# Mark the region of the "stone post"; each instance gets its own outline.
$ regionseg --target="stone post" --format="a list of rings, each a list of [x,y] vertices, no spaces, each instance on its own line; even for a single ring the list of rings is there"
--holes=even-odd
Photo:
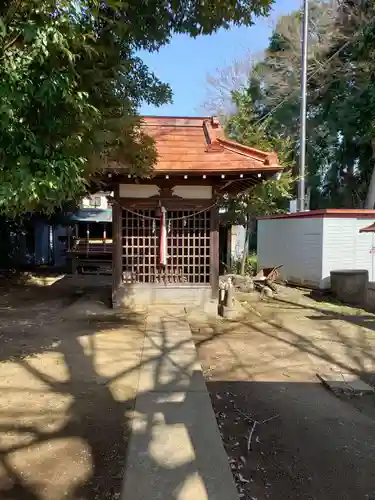
[[[231,278],[228,278],[228,283],[225,295],[225,299],[224,304],[226,308],[231,309],[233,308],[234,302],[234,289]]]

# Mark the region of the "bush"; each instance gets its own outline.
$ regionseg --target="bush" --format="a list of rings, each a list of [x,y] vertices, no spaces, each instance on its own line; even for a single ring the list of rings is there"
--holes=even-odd
[[[253,252],[247,257],[245,265],[245,269],[244,274],[247,276],[254,276],[257,272],[257,257],[256,253]],[[235,274],[241,274],[241,265],[242,259],[239,259],[233,263],[232,269],[228,270],[230,273]]]
[[[257,272],[257,254],[254,252],[247,257],[247,260],[245,266],[245,274],[248,275],[252,276],[256,274]]]

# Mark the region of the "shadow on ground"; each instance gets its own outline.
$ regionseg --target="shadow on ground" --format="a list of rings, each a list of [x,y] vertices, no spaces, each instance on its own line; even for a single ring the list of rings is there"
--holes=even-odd
[[[201,488],[209,493],[218,483],[195,458],[210,449],[210,428],[198,441],[195,436],[202,426],[197,409],[202,404],[210,405],[207,393],[191,394],[189,388],[202,373],[196,373],[196,351],[188,347],[189,355],[186,360],[176,360],[175,353],[191,340],[178,339],[171,344],[164,328],[147,329],[149,355],[143,356],[145,337],[145,315],[138,313],[118,314],[108,309],[103,300],[103,289],[94,290],[87,286],[77,297],[76,286],[69,290],[75,300],[61,301],[52,289],[40,293],[38,301],[29,296],[29,303],[25,304],[23,288],[17,298],[14,290],[9,301],[3,295],[1,303],[5,306],[0,312],[1,322],[0,406],[0,497],[9,500],[116,500],[138,500],[136,489],[148,482],[139,477],[133,492],[125,498],[120,497],[131,427],[135,417],[135,397],[139,381],[140,369],[146,367],[150,388],[146,386],[137,399],[136,418],[144,423],[135,435],[143,459],[146,472],[152,470],[157,481],[153,490],[155,496],[162,484],[164,499],[179,500],[187,485],[199,478]],[[179,456],[161,456],[156,453],[162,419],[164,427],[164,436],[171,436],[177,430],[189,435],[188,444]],[[176,315],[163,313],[166,318],[178,323]],[[168,405],[162,396],[172,396]]]
[[[244,498],[342,499],[375,498],[375,394],[359,396],[345,394],[335,395],[319,383],[316,374],[333,372],[353,374],[375,386],[375,338],[374,331],[348,319],[355,315],[319,308],[312,302],[304,303],[304,297],[282,297],[278,300],[244,304],[248,312],[238,321],[213,321],[209,324],[192,322],[194,336],[217,418],[238,487],[244,490]],[[249,436],[253,428],[254,420],[262,422],[271,418],[269,422],[255,427],[251,442],[251,450],[247,450]]]
[[[135,436],[146,473],[151,470],[158,480],[152,485],[155,499],[162,480],[164,500],[181,500],[188,483],[199,478],[201,489],[209,493],[221,479],[210,475],[198,457],[207,454],[209,429],[202,429],[197,408],[207,403],[191,390],[196,378],[196,353],[176,362],[175,353],[189,341],[182,338],[171,343],[164,327],[147,328],[148,356],[143,356],[146,328],[144,315],[136,313],[119,315],[107,310],[105,289],[96,290],[87,285],[79,295],[75,286],[66,296],[74,299],[61,302],[58,294],[44,292],[43,300],[26,303],[12,294],[11,301],[0,297],[1,344],[0,383],[0,497],[9,500],[114,500],[120,498],[131,424],[139,423]],[[288,313],[275,303],[262,303],[237,322],[212,322],[190,319],[214,407],[239,490],[246,492],[247,498],[346,499],[375,498],[375,451],[373,398],[362,407],[351,400],[335,397],[316,382],[315,371],[336,368],[372,378],[374,359],[373,332],[341,318],[323,321],[320,317],[326,313],[292,302]],[[167,444],[174,432],[187,434],[189,446],[183,447],[179,456],[160,455],[156,451],[161,438]],[[135,416],[135,398],[141,367],[147,367],[151,388],[145,386],[137,401],[137,411]],[[120,500],[134,500],[146,480],[141,476],[131,495]],[[164,312],[164,318],[183,324],[187,318]],[[248,438],[255,421],[270,420],[256,427],[247,451]]]
[[[285,306],[300,307],[307,309],[312,309],[324,315],[323,318],[327,320],[340,320],[349,322],[375,331],[375,315],[363,309],[351,307],[344,304],[337,300],[332,294],[325,292],[313,290],[313,291],[301,293],[299,294],[306,300],[298,301],[288,300],[284,298],[280,298],[276,297],[276,301]]]
[[[374,420],[355,410],[351,405],[334,397],[318,383],[278,382],[238,382],[221,380],[207,383],[218,423],[236,482],[245,494],[244,498],[254,498],[261,500],[269,498],[284,499],[354,500],[355,499],[375,499],[375,453]],[[254,420],[266,423],[259,423],[253,428]],[[249,437],[253,429],[250,446]]]
[[[113,499],[121,487],[129,432],[128,413],[134,406],[134,389],[129,381],[117,382],[130,373],[135,373],[137,365],[137,347],[142,341],[144,329],[144,318],[136,313],[120,317],[105,307],[106,289],[96,290],[96,294],[85,301],[85,295],[94,292],[89,286],[77,294],[77,287],[65,288],[65,283],[58,283],[46,289],[29,287],[18,294],[13,290],[9,302],[6,296],[1,297],[0,362],[0,497],[5,499],[50,500],[61,498],[84,499]]]

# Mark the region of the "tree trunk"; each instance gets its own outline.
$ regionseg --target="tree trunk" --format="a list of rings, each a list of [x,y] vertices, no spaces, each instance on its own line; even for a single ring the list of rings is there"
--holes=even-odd
[[[243,276],[245,273],[246,262],[248,257],[248,251],[251,232],[251,219],[248,215],[247,218],[245,225],[245,236],[243,252],[241,262],[240,274]]]
[[[374,165],[368,190],[364,208],[367,209],[373,209],[375,204],[375,165]],[[375,139],[373,141],[372,139],[373,162],[375,159]]]

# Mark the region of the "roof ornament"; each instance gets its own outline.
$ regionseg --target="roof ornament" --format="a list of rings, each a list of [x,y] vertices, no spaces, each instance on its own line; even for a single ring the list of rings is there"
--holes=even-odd
[[[217,116],[212,116],[211,119],[211,125],[213,128],[217,128],[220,127],[220,122]]]

